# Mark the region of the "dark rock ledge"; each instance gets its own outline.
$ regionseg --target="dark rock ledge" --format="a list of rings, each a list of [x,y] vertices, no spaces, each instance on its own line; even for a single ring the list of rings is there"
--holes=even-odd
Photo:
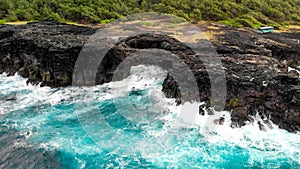
[[[271,114],[271,120],[282,128],[292,132],[297,130],[300,131],[300,81],[299,76],[296,71],[288,72],[288,67],[296,68],[300,66],[300,45],[297,40],[300,36],[300,32],[288,33],[277,33],[265,35],[258,35],[254,31],[245,29],[241,30],[219,26],[218,29],[209,30],[205,26],[204,31],[214,32],[213,43],[217,50],[222,61],[223,65],[226,69],[227,89],[226,109],[232,111],[233,126],[242,126],[246,120],[250,120],[249,115],[256,114],[257,111],[267,116]],[[71,85],[72,81],[72,74],[76,60],[83,46],[89,38],[97,29],[76,26],[52,22],[41,22],[25,25],[16,26],[4,25],[0,25],[0,73],[7,72],[10,76],[17,72],[23,77],[28,78],[28,82],[35,84],[40,83],[44,86],[58,87]],[[105,58],[99,67],[96,82],[99,84],[111,81],[113,72],[123,59],[131,55],[137,51],[144,50],[151,48],[168,51],[185,60],[194,74],[197,81],[201,100],[206,102],[207,106],[218,105],[210,101],[210,85],[208,76],[199,58],[200,56],[195,56],[192,50],[175,39],[162,35],[148,34],[129,38],[119,43],[108,52]],[[167,76],[163,85],[163,90],[168,97],[175,97],[180,102],[182,94],[172,76]]]

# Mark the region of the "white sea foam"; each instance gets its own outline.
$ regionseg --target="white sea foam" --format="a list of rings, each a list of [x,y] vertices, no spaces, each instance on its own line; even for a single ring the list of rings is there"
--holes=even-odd
[[[297,72],[299,76],[300,79],[300,65],[299,68],[298,66],[296,70],[296,68],[288,67],[288,72],[293,71]]]
[[[0,110],[1,114],[17,110],[23,109],[27,107],[35,105],[36,106],[48,104],[52,105],[56,105],[60,103],[65,100],[71,100],[75,102],[79,102],[92,100],[96,99],[100,101],[107,99],[115,98],[126,95],[132,90],[139,90],[152,87],[159,87],[155,84],[164,77],[165,73],[160,69],[156,67],[137,66],[132,68],[132,75],[125,79],[121,81],[113,82],[102,85],[98,85],[93,87],[70,87],[66,88],[52,89],[48,87],[39,87],[39,85],[26,84],[27,80],[23,78],[18,75],[10,76],[6,76],[6,74],[0,75],[1,88],[0,93],[1,91],[2,98],[0,98],[0,103],[1,105]],[[11,102],[6,99],[7,95],[12,97],[17,101]],[[149,71],[142,71],[146,69]],[[81,100],[84,98],[86,100]]]
[[[98,146],[90,146],[84,142],[88,136],[81,136],[75,131],[69,135],[64,135],[64,128],[49,128],[49,133],[54,129],[55,134],[47,140],[39,140],[42,131],[38,131],[40,127],[45,125],[53,120],[60,120],[62,121],[76,118],[78,113],[71,109],[69,112],[61,113],[61,109],[49,110],[45,106],[57,106],[63,102],[66,102],[71,105],[84,102],[87,103],[95,101],[100,102],[109,99],[128,96],[131,91],[149,89],[146,97],[150,98],[153,104],[147,111],[137,111],[141,114],[127,114],[123,112],[122,115],[132,121],[137,121],[139,116],[150,114],[157,114],[154,116],[150,116],[150,120],[156,119],[163,122],[162,130],[158,130],[150,123],[142,128],[145,132],[147,137],[133,139],[134,142],[125,143],[126,149],[121,150],[122,147],[118,146],[110,153],[124,153],[124,151],[139,152],[141,156],[159,166],[163,166],[167,162],[175,165],[182,161],[187,156],[194,156],[198,155],[204,158],[203,164],[210,163],[213,161],[222,161],[220,154],[213,154],[209,153],[209,149],[216,153],[220,150],[215,150],[217,145],[227,145],[236,146],[245,149],[249,152],[250,156],[247,163],[253,163],[268,158],[274,158],[287,157],[292,160],[300,163],[300,134],[293,134],[279,128],[270,122],[270,127],[266,127],[266,131],[261,131],[258,124],[262,119],[258,116],[253,117],[254,121],[240,128],[231,128],[230,112],[224,111],[204,110],[204,115],[199,115],[199,106],[204,103],[184,103],[183,105],[177,106],[174,99],[166,99],[161,90],[161,83],[166,74],[164,71],[156,67],[137,66],[132,69],[129,77],[121,81],[113,82],[92,87],[70,87],[54,89],[26,84],[26,80],[17,75],[8,77],[4,74],[0,75],[0,114],[6,115],[15,111],[22,111],[29,107],[37,107],[36,115],[30,117],[26,117],[24,121],[9,122],[10,124],[4,123],[4,125],[20,129],[26,138],[40,141],[41,148],[49,149],[54,148],[77,154],[87,154],[91,155],[96,154],[108,145]],[[79,157],[78,160],[83,168],[86,164]],[[223,125],[218,124],[218,120],[222,117],[224,120]],[[81,110],[82,112],[92,110],[92,106]],[[7,95],[12,95],[15,99],[11,100],[7,99]],[[193,146],[189,143],[196,138]],[[204,142],[208,148],[201,146]],[[208,111],[212,111],[213,115],[209,115]],[[120,110],[122,107],[115,106]],[[213,165],[208,167],[213,169]],[[205,137],[199,137],[199,134]],[[121,130],[118,134],[122,134]]]

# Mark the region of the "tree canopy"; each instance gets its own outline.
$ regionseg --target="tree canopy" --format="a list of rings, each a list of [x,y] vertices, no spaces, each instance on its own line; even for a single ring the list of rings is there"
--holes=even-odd
[[[133,13],[146,12],[159,12],[173,14],[184,18],[190,21],[198,21],[202,20],[215,21],[219,21],[222,23],[235,26],[243,26],[256,27],[264,25],[269,25],[278,26],[290,23],[300,23],[300,0],[213,0],[13,0],[0,0],[0,18],[9,21],[28,21],[33,20],[37,21],[44,20],[67,21],[71,21],[83,23],[103,23],[108,22],[112,19],[116,19]]]

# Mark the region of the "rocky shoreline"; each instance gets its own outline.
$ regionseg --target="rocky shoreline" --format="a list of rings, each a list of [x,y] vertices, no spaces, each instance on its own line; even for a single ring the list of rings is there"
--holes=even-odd
[[[214,43],[225,67],[227,68],[227,85],[228,89],[227,98],[227,110],[232,109],[232,116],[237,119],[238,123],[242,126],[244,118],[245,120],[249,114],[255,114],[257,111],[267,116],[271,115],[271,120],[281,128],[291,131],[300,130],[300,76],[298,72],[294,71],[289,71],[290,66],[299,70],[300,60],[300,45],[296,39],[300,39],[300,32],[288,33],[278,33],[259,35],[252,30],[242,30],[228,29],[225,34],[217,35]]]
[[[300,131],[300,78],[296,70],[300,68],[300,45],[298,41],[300,37],[300,31],[259,35],[254,30],[225,27],[221,25],[199,25],[204,32],[212,33],[211,41],[215,47],[226,70],[226,83],[227,87],[226,110],[232,111],[233,126],[242,126],[246,120],[252,120],[248,117],[259,112],[263,115],[270,116],[272,121],[280,127],[291,132]],[[35,84],[39,83],[43,86],[58,87],[71,85],[74,66],[80,52],[90,35],[94,34],[98,29],[77,26],[53,22],[40,22],[17,26],[7,25],[0,25],[0,73],[6,72],[10,75],[17,73],[28,79],[28,82]],[[100,84],[111,81],[112,72],[124,58],[137,51],[150,49],[165,50],[179,56],[189,65],[197,81],[201,100],[206,102],[208,107],[218,104],[210,102],[210,85],[207,73],[204,68],[199,57],[194,57],[193,51],[175,39],[167,36],[161,36],[153,34],[148,34],[129,38],[119,43],[107,53],[107,59],[102,62],[102,68],[99,68],[96,83]],[[182,94],[172,76],[167,76],[163,84],[163,90],[168,97],[174,97],[180,102]]]

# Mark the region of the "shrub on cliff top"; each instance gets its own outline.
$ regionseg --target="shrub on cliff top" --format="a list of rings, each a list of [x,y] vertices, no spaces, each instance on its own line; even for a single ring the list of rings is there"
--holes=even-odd
[[[243,0],[238,3],[234,0],[148,0],[91,0],[21,0],[0,0],[0,18],[6,19],[10,21],[25,20],[58,20],[56,21],[64,20],[87,23],[98,23],[104,20],[114,18],[115,19],[135,13],[146,12],[156,12],[172,14],[177,16],[182,17],[188,21],[192,20],[195,21],[205,20],[212,21],[221,21],[226,24],[235,25],[240,25],[235,22],[252,27],[257,27],[262,24],[266,25],[275,24],[274,22],[287,22],[289,23],[300,22],[300,0]]]

